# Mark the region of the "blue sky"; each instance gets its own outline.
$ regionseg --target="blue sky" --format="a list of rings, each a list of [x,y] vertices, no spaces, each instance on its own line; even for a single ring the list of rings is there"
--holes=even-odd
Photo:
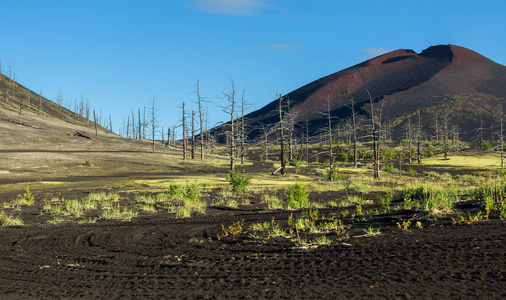
[[[454,44],[470,48],[501,64],[506,65],[506,1],[444,1],[317,0],[311,1],[287,0],[184,0],[177,1],[157,0],[68,0],[0,0],[0,14],[2,22],[0,33],[0,58],[4,75],[11,69],[19,82],[37,92],[41,89],[45,97],[55,100],[60,88],[64,99],[80,99],[81,95],[90,100],[91,107],[105,116],[111,115],[116,133],[132,110],[150,106],[153,98],[157,107],[159,129],[180,124],[181,104],[185,100],[188,110],[197,109],[194,87],[199,79],[201,94],[206,99],[211,126],[228,119],[221,107],[226,104],[222,94],[230,89],[230,77],[234,80],[239,91],[246,89],[245,98],[251,112],[274,100],[277,93],[285,94],[305,84],[390,50],[412,49],[418,52],[434,44]]]

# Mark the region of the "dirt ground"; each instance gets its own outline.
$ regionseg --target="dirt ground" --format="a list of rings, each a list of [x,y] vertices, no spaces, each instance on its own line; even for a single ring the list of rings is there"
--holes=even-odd
[[[210,209],[207,214],[186,219],[176,219],[168,214],[134,218],[133,222],[100,222],[84,225],[70,224],[0,228],[0,273],[1,299],[67,299],[186,298],[370,298],[434,298],[445,299],[480,298],[506,298],[506,254],[504,250],[506,237],[506,224],[498,219],[467,224],[452,224],[448,218],[426,222],[421,229],[399,230],[395,224],[397,219],[413,213],[408,211],[356,223],[348,239],[338,239],[332,245],[309,248],[294,247],[294,243],[286,238],[254,239],[247,232],[217,240],[222,224],[227,225],[242,219],[245,225],[272,218],[284,222],[288,217],[288,211],[259,212],[239,208],[235,210]],[[365,237],[360,229],[367,226],[381,226],[382,235]],[[337,209],[323,209],[321,215],[337,213]]]

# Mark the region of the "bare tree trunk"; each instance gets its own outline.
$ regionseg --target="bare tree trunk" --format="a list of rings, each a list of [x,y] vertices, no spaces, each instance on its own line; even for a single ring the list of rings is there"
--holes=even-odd
[[[327,104],[327,112],[328,128],[329,148],[329,169],[332,170],[333,166],[333,149],[332,132],[331,113],[331,97],[329,96],[328,95],[326,100]]]
[[[172,129],[168,128],[167,135],[167,139],[166,148],[170,148],[171,134],[171,130]]]
[[[284,135],[283,125],[282,108],[282,96],[280,93],[279,98],[279,109],[280,129],[280,144],[281,151],[280,155],[281,167],[281,174],[284,175],[286,166],[285,155]]]
[[[203,160],[205,155],[204,152],[204,136],[203,123],[202,104],[201,105],[202,101],[200,94],[199,87],[199,82],[198,80],[196,86],[196,90],[198,101],[200,126],[200,141],[201,159]]]
[[[141,117],[141,111],[139,107],[138,112],[138,138],[140,142],[142,142],[143,134],[143,123]]]
[[[305,147],[306,153],[306,162],[309,163],[309,136],[308,121],[306,117],[306,143]]]
[[[191,145],[191,158],[194,159],[195,159],[195,127],[194,125],[195,113],[196,112],[192,111],[192,128]]]
[[[244,106],[245,106],[244,102],[244,98],[245,90],[243,90],[241,102],[241,146],[240,148],[241,164],[244,164],[245,162],[246,151],[245,146],[245,129],[244,110]]]
[[[435,133],[436,141],[439,141],[439,134],[438,119],[438,115],[436,112],[435,117]]]
[[[186,150],[187,152],[186,145],[186,132],[185,115],[185,104],[183,101],[182,114],[182,121],[183,141],[183,160],[186,159]]]
[[[377,127],[377,133],[376,152],[376,171],[378,175],[378,180],[380,177],[380,144],[382,124],[382,118],[383,104],[381,104]]]
[[[373,151],[374,173],[374,177],[375,179],[379,179],[379,173],[378,171],[376,157],[377,159],[377,153],[376,134],[374,117],[374,113],[373,100],[368,90],[366,90],[369,96],[371,111],[371,122],[372,128],[371,133],[372,131]]]
[[[126,134],[126,138],[129,138],[129,133],[130,121],[130,117],[129,115],[127,121]]]
[[[293,136],[292,119],[290,101],[290,100],[287,96],[287,112],[286,117],[287,115],[286,121],[287,119],[287,125],[289,133],[288,140],[289,145],[288,143],[289,160],[288,160],[290,165],[292,164],[293,158]]]
[[[418,128],[417,145],[417,160],[418,164],[421,164],[421,120],[420,111],[418,111]]]
[[[353,143],[353,147],[354,165],[355,170],[358,166],[358,158],[357,143],[357,139],[356,120],[356,116],[354,108],[354,99],[350,99],[351,101],[352,118],[352,125]]]
[[[93,110],[94,119],[95,129],[96,136],[98,136],[97,124],[96,113],[95,115],[95,110]]]
[[[155,109],[155,100],[153,97],[152,106],[152,151],[155,152],[155,129],[156,125],[155,118],[156,120]]]
[[[409,164],[412,164],[412,152],[411,147],[412,143],[411,132],[412,134],[411,125],[411,118],[408,118],[408,158]]]
[[[443,116],[443,124],[444,146],[444,160],[447,160],[448,158],[448,113],[445,113]]]
[[[230,125],[231,129],[230,136],[230,169],[232,172],[235,168],[235,130],[234,121],[235,99],[235,93],[236,95],[235,85],[234,81],[231,79],[231,92],[227,94],[225,94],[227,102],[228,101],[229,102],[228,111],[226,110],[227,113],[230,113],[230,117],[231,121]]]
[[[111,116],[109,113],[109,128],[112,133],[113,133],[112,122]]]
[[[500,119],[500,147],[501,165],[501,169],[505,168],[504,167],[504,147],[503,128],[503,111],[502,106],[501,104],[499,109]]]
[[[480,151],[483,151],[483,120],[484,119],[480,118],[480,122],[479,135],[479,147]]]

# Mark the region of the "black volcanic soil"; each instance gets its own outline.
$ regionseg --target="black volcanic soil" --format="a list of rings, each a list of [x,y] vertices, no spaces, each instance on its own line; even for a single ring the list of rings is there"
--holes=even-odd
[[[452,224],[450,217],[423,222],[423,229],[412,227],[407,231],[399,230],[395,221],[412,217],[416,212],[402,211],[365,220],[346,218],[344,222],[351,238],[328,234],[335,244],[313,248],[299,248],[288,238],[255,239],[249,232],[218,239],[222,224],[226,226],[243,219],[246,229],[254,222],[274,219],[285,225],[290,212],[257,210],[254,205],[233,210],[208,209],[208,214],[185,219],[176,219],[164,212],[150,217],[135,217],[132,222],[101,222],[85,225],[69,224],[0,228],[0,298],[5,299],[95,299],[226,298],[365,298],[479,298],[506,298],[506,254],[504,250],[506,235],[506,223],[496,218],[469,224]],[[363,229],[369,227],[382,227],[382,235],[365,237]],[[322,216],[340,212],[341,208],[319,210]],[[476,205],[466,205],[460,209],[472,208]]]

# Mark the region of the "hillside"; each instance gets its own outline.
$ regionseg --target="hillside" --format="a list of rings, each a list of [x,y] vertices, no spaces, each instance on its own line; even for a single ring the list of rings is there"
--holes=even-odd
[[[82,116],[46,99],[5,76],[1,74],[0,81],[0,133],[0,149],[56,149],[59,145],[67,143],[81,144],[85,146],[90,143],[96,143],[106,138],[117,136],[100,126],[96,126],[99,133],[96,137],[94,123]],[[93,111],[89,111],[89,116],[93,121]],[[84,116],[87,108],[83,108]]]
[[[457,129],[460,138],[466,140],[476,140],[476,131],[482,118],[487,139],[492,139],[491,133],[497,122],[499,106],[506,106],[504,95],[506,95],[506,67],[496,63],[471,50],[456,45],[440,45],[431,47],[418,54],[411,50],[396,50],[319,79],[283,96],[284,103],[290,103],[290,111],[294,117],[296,130],[304,132],[306,120],[308,119],[310,136],[316,136],[327,123],[326,116],[321,113],[326,111],[328,99],[330,102],[334,126],[344,128],[351,114],[350,99],[354,99],[357,113],[365,119],[370,118],[369,91],[378,116],[381,108],[382,122],[387,132],[395,139],[404,137],[407,119],[420,112],[422,121],[422,135],[429,139],[436,136],[435,118],[441,120],[448,111],[449,127]],[[273,125],[279,121],[278,104],[277,99],[264,107],[245,116],[250,129],[249,138],[254,141],[262,137],[261,125]],[[225,126],[216,128],[217,133],[227,130]],[[369,122],[362,122],[362,129]],[[441,129],[439,124],[438,133]]]

